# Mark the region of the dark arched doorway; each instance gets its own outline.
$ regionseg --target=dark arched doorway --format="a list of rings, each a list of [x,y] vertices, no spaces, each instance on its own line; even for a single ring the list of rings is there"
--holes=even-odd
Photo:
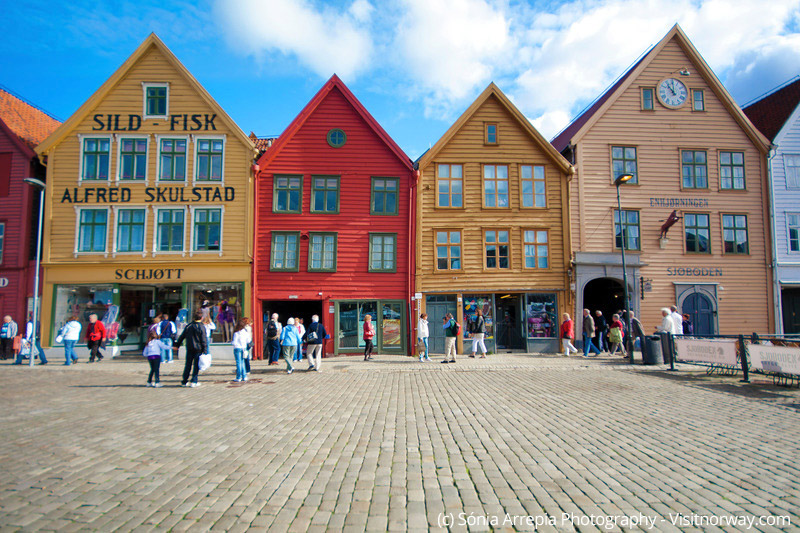
[[[611,316],[624,308],[624,292],[623,285],[620,281],[613,278],[599,278],[590,281],[585,285],[583,293],[583,307],[590,310],[594,318],[597,310],[602,311],[604,317],[610,322]]]
[[[711,335],[715,334],[714,319],[714,311],[712,303],[708,297],[701,293],[694,293],[687,296],[684,300],[682,305],[683,313],[690,315],[690,319],[693,325],[693,334],[698,335]]]

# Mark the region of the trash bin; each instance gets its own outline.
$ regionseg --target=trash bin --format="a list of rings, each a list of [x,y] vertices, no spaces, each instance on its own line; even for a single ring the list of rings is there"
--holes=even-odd
[[[664,360],[660,335],[655,335],[645,337],[646,346],[646,350],[643,354],[643,365],[649,365],[664,364]]]

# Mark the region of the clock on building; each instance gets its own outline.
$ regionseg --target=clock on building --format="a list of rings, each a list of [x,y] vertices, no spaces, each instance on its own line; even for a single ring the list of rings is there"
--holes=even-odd
[[[657,89],[657,96],[659,101],[666,107],[672,109],[676,109],[680,107],[686,102],[688,95],[688,90],[685,84],[678,79],[667,77],[659,82]]]

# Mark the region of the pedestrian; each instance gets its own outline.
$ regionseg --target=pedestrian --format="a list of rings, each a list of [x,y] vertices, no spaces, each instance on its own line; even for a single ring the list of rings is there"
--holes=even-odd
[[[564,351],[564,356],[568,356],[572,353],[579,353],[572,343],[575,335],[574,328],[574,323],[573,321],[568,313],[563,313],[562,317],[563,319],[560,329],[560,336],[562,340],[562,344]]]
[[[596,332],[597,347],[602,351],[608,351],[609,345],[608,333],[609,329],[608,323],[601,310],[596,310],[594,319]]]
[[[238,322],[235,328],[232,339],[233,351],[236,367],[236,373],[235,382],[242,382],[247,380],[247,376],[244,362],[248,344],[253,340],[247,328],[247,319],[242,317]]]
[[[308,370],[321,371],[321,363],[324,341],[328,336],[324,325],[320,323],[318,315],[313,315],[308,329],[305,334],[305,340],[307,343]]]
[[[613,314],[608,338],[611,345],[609,355],[614,356],[618,348],[619,348],[623,357],[627,355],[624,346],[624,337],[625,333],[624,328],[624,324],[621,322],[619,314]]]
[[[2,326],[0,326],[0,357],[4,360],[12,357],[13,351],[14,338],[17,336],[18,331],[18,327],[10,315],[4,316]]]
[[[248,317],[244,318],[246,324],[245,328],[250,336],[250,340],[246,348],[244,355],[245,379],[247,379],[251,370],[250,364],[252,357],[252,352],[254,344],[253,339],[253,331],[252,327],[253,321]]]
[[[429,357],[429,327],[426,313],[421,313],[417,327],[417,333],[418,343],[424,345],[424,352],[419,355],[420,362],[427,361],[432,361]]]
[[[30,346],[30,357],[34,358],[34,347],[38,352],[40,360],[39,364],[44,365],[48,364],[48,362],[41,344],[41,324],[37,319],[35,337],[34,334],[34,325],[32,316],[32,312],[26,325],[26,331],[25,338]]]
[[[299,338],[304,340],[305,336],[306,330],[304,326],[304,322],[303,318],[295,318],[295,326],[298,331]],[[302,341],[298,347],[297,354],[296,353],[298,362],[304,358],[303,342]]]
[[[296,329],[293,318],[288,318],[286,326],[282,328],[280,340],[282,351],[282,356],[287,364],[287,374],[291,374],[293,371],[292,359],[297,349],[301,342]]]
[[[87,341],[87,347],[90,351],[89,363],[93,363],[96,359],[99,363],[103,359],[103,355],[100,354],[100,350],[103,342],[106,338],[106,329],[103,323],[97,319],[99,318],[95,313],[90,314],[85,337]]]
[[[365,322],[363,328],[363,339],[365,343],[364,360],[367,361],[372,359],[371,355],[373,350],[373,339],[375,335],[375,329],[373,324],[371,315],[367,314],[365,317]]]
[[[184,387],[198,387],[199,359],[200,355],[208,353],[208,339],[207,330],[203,323],[204,315],[203,311],[199,309],[193,313],[193,322],[187,325],[176,342],[178,349],[186,340],[186,353],[184,370],[181,385]],[[189,382],[191,372],[191,385]]]
[[[281,352],[280,336],[282,328],[282,324],[278,321],[279,317],[278,313],[273,313],[265,329],[265,336],[267,340],[265,351],[269,354],[269,365],[277,365]]]
[[[456,363],[456,341],[459,330],[459,326],[451,313],[447,313],[443,320],[443,327],[445,334],[445,355],[442,363]]]
[[[171,351],[172,343],[168,344],[161,340],[158,331],[149,331],[147,343],[143,351],[143,356],[146,357],[150,366],[150,372],[145,386],[150,387],[158,388],[162,387],[160,380],[160,367],[162,360],[162,352],[167,345]]]
[[[668,308],[661,308],[662,322],[660,326],[656,328],[656,332],[660,335],[665,362],[672,361],[672,336],[676,332],[675,324],[671,316],[671,310]]]
[[[602,352],[593,344],[592,339],[595,334],[595,324],[590,312],[588,309],[583,309],[583,321],[582,325],[584,357],[590,357],[589,352],[593,351],[597,356]]]
[[[73,362],[77,364],[78,358],[75,353],[74,348],[77,342],[80,338],[80,334],[82,326],[78,320],[78,317],[73,315],[69,319],[67,323],[62,327],[59,333],[63,338],[63,342],[65,350],[66,366],[70,366]]]
[[[486,325],[482,309],[478,308],[476,311],[476,319],[471,323],[472,329],[470,335],[472,338],[472,351],[471,358],[475,358],[479,346],[482,354],[479,358],[486,358],[487,350],[484,341],[486,330]]]
[[[683,314],[682,327],[683,334],[688,335],[693,335],[693,324],[691,320],[691,316],[688,314]]]
[[[643,361],[647,359],[647,338],[643,324],[641,322],[635,315],[632,311],[630,311],[631,323],[631,332],[634,336],[634,344],[637,337],[640,339],[640,346],[642,354]]]
[[[152,318],[150,326],[148,328],[148,336],[150,332],[158,332],[159,328],[159,325],[161,321],[161,315],[157,315]]]
[[[212,333],[216,328],[216,325],[209,315],[205,314],[202,319],[202,323],[204,327],[207,339],[207,351],[203,353],[207,354],[210,353],[210,347],[211,343]]]
[[[176,337],[177,329],[175,324],[170,319],[169,315],[165,313],[161,316],[161,320],[158,325],[159,337],[163,345],[167,346],[167,348],[162,349],[161,358],[161,363],[173,363],[172,345]]]
[[[675,326],[675,331],[672,333],[675,335],[684,335],[683,326],[683,317],[678,311],[678,307],[674,306],[670,306],[670,316],[672,319]]]

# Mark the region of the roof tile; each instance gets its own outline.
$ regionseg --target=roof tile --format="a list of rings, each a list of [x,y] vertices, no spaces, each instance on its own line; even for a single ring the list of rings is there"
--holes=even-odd
[[[27,145],[33,148],[49,136],[59,126],[61,122],[27,102],[1,88],[0,89],[0,119]]]

